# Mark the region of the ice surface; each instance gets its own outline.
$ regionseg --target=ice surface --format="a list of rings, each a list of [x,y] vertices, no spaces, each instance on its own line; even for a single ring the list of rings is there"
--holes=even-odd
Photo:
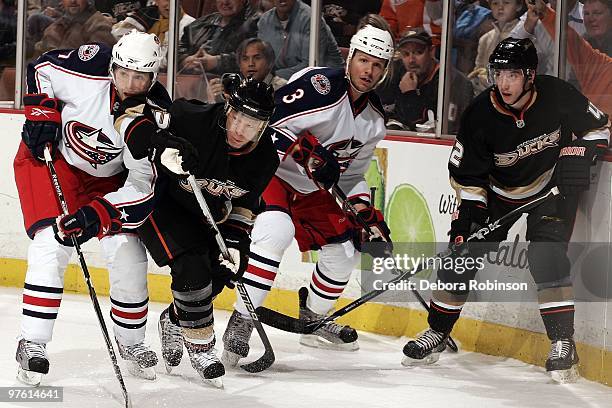
[[[190,366],[186,352],[181,364],[168,376],[161,360],[156,368],[157,380],[148,381],[131,377],[122,364],[122,369],[134,408],[165,407],[177,408],[190,407],[212,408],[271,407],[335,408],[422,407],[612,407],[612,388],[581,379],[576,385],[552,385],[544,369],[515,360],[464,352],[456,354],[444,353],[437,364],[424,368],[405,368],[400,365],[405,338],[394,338],[360,332],[360,350],[356,352],[341,352],[313,349],[299,345],[297,336],[266,327],[276,354],[276,363],[267,371],[255,375],[239,370],[229,370],[223,379],[225,389],[215,389],[202,383],[197,374]],[[55,327],[54,340],[47,346],[51,364],[49,374],[43,378],[43,385],[64,386],[64,403],[0,403],[0,407],[39,407],[118,408],[122,406],[122,398],[89,297],[65,293]],[[15,377],[17,365],[14,358],[21,311],[21,290],[14,288],[0,288],[0,344],[3,351],[0,355],[0,386],[20,386]],[[157,320],[164,304],[150,303],[146,339],[159,354],[160,347],[157,332]],[[229,312],[215,311],[218,350]],[[251,343],[251,358],[255,359],[264,353],[255,331]],[[111,324],[108,314],[109,298],[99,298],[110,330]]]

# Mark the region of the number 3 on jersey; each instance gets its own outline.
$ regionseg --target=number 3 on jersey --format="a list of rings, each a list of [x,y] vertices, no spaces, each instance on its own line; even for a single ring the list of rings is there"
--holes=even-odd
[[[449,162],[456,167],[460,167],[460,164],[463,157],[464,152],[464,148],[462,144],[458,141],[456,141],[452,151],[450,155]]]
[[[304,91],[300,88],[298,88],[293,94],[285,95],[282,99],[283,102],[287,104],[292,103],[297,100],[302,98],[304,95]]]

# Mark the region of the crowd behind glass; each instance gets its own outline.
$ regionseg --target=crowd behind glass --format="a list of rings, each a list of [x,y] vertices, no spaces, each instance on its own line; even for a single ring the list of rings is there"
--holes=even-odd
[[[362,18],[368,14],[379,14],[396,37],[396,51],[391,74],[378,89],[387,115],[387,127],[391,130],[435,132],[438,115],[438,89],[441,67],[445,65],[446,79],[451,85],[444,101],[445,133],[453,135],[457,131],[460,115],[473,97],[489,86],[486,67],[489,55],[497,43],[507,37],[531,37],[538,50],[540,74],[555,74],[555,16],[553,11],[543,20],[529,14],[524,0],[454,0],[449,17],[445,20],[443,0],[321,0],[320,7],[322,18],[319,25],[318,66],[343,67],[350,40]],[[212,102],[222,100],[220,76],[228,72],[240,72],[272,84],[275,89],[285,84],[292,74],[309,65],[310,1],[288,0],[183,0],[178,2],[178,24],[174,97],[194,98]],[[26,0],[24,38],[25,67],[43,53],[53,49],[76,48],[85,43],[98,42],[112,45],[123,35],[134,29],[158,35],[165,52],[175,43],[169,39],[170,0]],[[565,0],[562,10],[567,12],[567,26],[562,27],[567,45],[562,75],[606,112],[612,113],[610,85],[597,82],[609,68],[612,49],[612,0]],[[13,0],[0,0],[0,101],[12,102],[15,94],[17,35],[17,3]],[[441,56],[443,40],[449,50]],[[550,0],[549,4],[554,11],[557,1]],[[160,74],[160,81],[165,82],[168,76]],[[449,22],[448,29],[443,31],[444,21]],[[167,71],[167,61],[161,66]]]

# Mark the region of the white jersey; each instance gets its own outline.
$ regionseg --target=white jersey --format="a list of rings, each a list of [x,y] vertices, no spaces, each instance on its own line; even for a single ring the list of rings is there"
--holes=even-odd
[[[141,154],[134,158],[134,150],[127,141],[130,135],[117,132],[114,125],[114,115],[120,107],[120,101],[108,72],[110,60],[110,48],[102,44],[89,44],[73,50],[55,50],[44,54],[28,67],[27,80],[28,93],[35,94],[44,93],[63,102],[61,113],[62,125],[62,138],[59,144],[59,150],[69,164],[95,177],[110,177],[129,169],[125,183],[116,191],[108,194],[104,197],[122,213],[123,228],[135,228],[144,221],[152,209],[154,183],[156,178],[156,170],[150,161]],[[127,129],[126,123],[121,129]]]
[[[377,95],[372,92],[362,95],[353,105],[349,96],[350,85],[343,69],[317,68],[307,68],[298,72],[291,77],[288,84],[276,91],[275,96],[276,109],[269,125],[274,131],[273,139],[281,160],[276,176],[280,178],[299,193],[306,194],[319,189],[305,172],[304,168],[295,162],[286,152],[296,140],[299,133],[308,130],[336,157],[341,168],[340,187],[350,197],[358,197],[370,202],[368,187],[364,175],[368,168],[377,143],[384,138],[386,132],[382,106]]]

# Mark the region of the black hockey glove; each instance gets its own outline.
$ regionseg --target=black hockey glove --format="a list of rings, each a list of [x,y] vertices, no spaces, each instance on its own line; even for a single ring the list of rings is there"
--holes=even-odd
[[[393,246],[392,241],[390,236],[391,232],[385,221],[382,213],[372,205],[362,200],[350,200],[353,205],[360,203],[368,205],[368,206],[357,211],[359,216],[368,226],[372,232],[370,235],[363,226],[351,212],[347,212],[349,219],[355,227],[355,233],[353,237],[353,243],[358,251],[367,253],[374,257],[387,257],[392,254]]]
[[[219,266],[217,272],[217,278],[223,279],[225,285],[231,289],[235,288],[235,283],[241,279],[248,265],[250,246],[251,240],[248,231],[230,221],[226,221],[226,223],[221,224],[219,228],[233,261],[233,263],[225,259],[219,254]]]
[[[589,140],[577,139],[568,146],[561,149],[558,161],[556,165],[556,173],[557,185],[561,193],[565,196],[578,194],[589,189],[590,185],[590,167],[595,164],[598,157],[604,154],[607,147],[607,141],[603,140]]]
[[[70,236],[75,235],[79,244],[83,243],[94,237],[101,238],[108,235],[113,235],[121,232],[122,223],[121,218],[121,214],[116,207],[102,197],[97,197],[88,204],[83,206],[72,214],[59,216],[53,226],[56,240],[63,245],[72,246],[73,244]]]
[[[297,141],[288,149],[295,162],[303,166],[310,178],[321,185],[326,189],[328,189],[338,182],[340,175],[340,167],[334,155],[323,146],[311,132],[307,131],[303,131],[298,136]]]
[[[61,101],[55,98],[49,98],[47,94],[28,94],[23,97],[25,114],[26,120],[23,127],[22,134],[22,139],[34,157],[40,160],[44,160],[44,150],[46,145],[50,144],[52,157],[54,154],[58,143],[61,137]]]
[[[465,255],[469,255],[469,245],[466,241],[469,236],[480,229],[487,223],[488,217],[488,211],[486,205],[480,201],[468,200],[463,199],[456,212],[452,214],[451,229],[449,233],[450,237],[450,243],[451,247],[457,254]]]
[[[151,137],[151,147],[149,151],[149,160],[155,163],[163,169],[167,174],[176,179],[183,179],[189,176],[189,174],[194,174],[198,171],[199,162],[197,149],[186,139],[176,136],[164,129],[158,129]]]

